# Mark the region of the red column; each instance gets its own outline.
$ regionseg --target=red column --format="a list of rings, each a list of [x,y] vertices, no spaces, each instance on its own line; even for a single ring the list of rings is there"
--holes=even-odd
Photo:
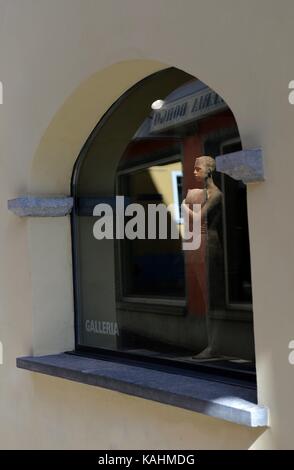
[[[202,316],[208,313],[208,288],[207,284],[206,249],[205,227],[202,227],[202,231],[201,244],[198,250],[185,251],[185,264],[188,314]],[[194,170],[195,158],[203,154],[201,135],[188,136],[183,143],[184,158],[183,161],[184,187],[184,197],[187,193],[187,190],[198,187],[193,174]]]

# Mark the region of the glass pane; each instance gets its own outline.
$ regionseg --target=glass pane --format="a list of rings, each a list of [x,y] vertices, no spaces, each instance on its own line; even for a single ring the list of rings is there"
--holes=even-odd
[[[139,357],[162,358],[182,364],[197,365],[238,370],[251,374],[254,370],[254,350],[251,296],[250,256],[247,217],[246,188],[242,182],[236,181],[216,171],[215,157],[223,153],[235,152],[241,148],[238,130],[233,114],[221,97],[200,81],[172,67],[149,77],[130,90],[111,110],[94,132],[79,158],[73,180],[73,191],[75,202],[73,224],[76,277],[75,281],[78,345],[88,347],[127,353]]]
[[[247,222],[247,210],[246,185],[241,181],[236,181],[228,176],[224,175],[223,180],[223,188],[225,196],[225,205],[224,209],[225,215],[226,245],[227,283],[227,300],[228,304],[251,304],[252,300],[251,276],[248,225]],[[224,143],[222,147],[222,153],[229,153],[241,150],[241,145],[239,140],[238,142]]]
[[[119,184],[123,191],[124,196],[129,197],[130,202],[139,204],[145,209],[144,232],[145,239],[125,240],[121,243],[124,276],[122,282],[124,295],[132,295],[150,297],[185,297],[185,282],[184,259],[180,234],[178,239],[171,239],[171,231],[176,230],[180,232],[179,215],[181,199],[181,178],[177,177],[174,182],[174,175],[182,172],[181,162],[152,165],[130,173],[119,178]],[[167,215],[166,225],[166,235],[164,239],[159,239],[159,224],[154,225],[157,230],[153,239],[148,238],[148,209],[149,205],[154,205],[154,210],[164,206],[174,205],[174,210],[170,210]],[[159,215],[155,214],[156,220],[159,221]]]

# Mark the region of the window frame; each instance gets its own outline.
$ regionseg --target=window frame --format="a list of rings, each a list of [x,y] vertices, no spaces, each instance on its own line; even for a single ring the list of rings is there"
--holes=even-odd
[[[225,258],[227,250],[227,241],[224,244],[224,259],[225,267],[224,271],[225,279],[225,309],[217,311],[216,310],[209,312],[209,316],[213,319],[218,320],[253,323],[253,304],[237,303],[228,302],[228,286],[227,257]],[[206,148],[212,146],[219,145],[219,149],[216,153],[214,149],[212,152],[213,155],[222,155],[222,148],[227,145],[235,143],[240,143],[242,147],[241,137],[230,127],[222,129],[221,133],[214,131],[207,133],[203,139],[203,152],[206,154],[210,154],[211,150]],[[225,174],[220,172],[220,179],[223,196],[223,202],[222,219],[224,239],[226,240],[227,235],[226,232],[226,224],[224,219],[225,207]]]
[[[74,200],[74,204],[71,216],[73,267],[74,299],[75,324],[74,328],[75,334],[75,352],[84,356],[97,357],[107,360],[113,360],[113,362],[132,363],[139,366],[143,364],[148,368],[167,370],[170,366],[173,370],[177,370],[180,375],[184,376],[187,372],[196,375],[199,373],[210,376],[213,381],[220,381],[224,383],[229,383],[230,379],[235,380],[241,380],[240,384],[248,382],[256,387],[256,373],[248,373],[242,370],[225,368],[205,363],[193,363],[193,364],[173,362],[160,358],[147,357],[117,350],[110,350],[97,346],[87,346],[80,344],[79,339],[80,332],[79,323],[79,309],[80,305],[79,280],[79,257],[76,250],[78,237],[76,220],[77,212],[76,185],[79,172],[79,168],[83,160],[83,156],[86,154],[97,134],[103,126],[105,121],[108,121],[112,113],[120,104],[120,102],[128,97],[132,90],[142,85],[142,83],[150,77],[146,77],[124,93],[112,106],[105,114],[93,130],[82,149],[75,163],[73,170],[71,184],[71,193]],[[162,72],[156,72],[154,75],[160,74]],[[230,318],[219,318],[222,319],[232,319]],[[243,319],[235,318],[239,321]]]
[[[131,305],[140,313],[140,306],[142,312],[150,311],[154,313],[155,306],[157,309],[156,313],[168,315],[184,315],[186,312],[187,301],[186,297],[180,298],[159,297],[132,295],[125,295],[123,287],[123,276],[124,274],[122,240],[115,240],[116,264],[116,272],[118,273],[116,287],[117,302],[123,309]],[[128,168],[116,171],[115,190],[116,194],[120,193],[122,188],[121,179],[122,176],[128,175],[157,164],[182,162],[181,145],[177,154],[172,151],[170,155],[160,158],[156,155],[153,160],[151,157],[147,162],[132,165]],[[143,304],[144,306],[142,311]]]
[[[252,303],[247,302],[242,303],[234,302],[230,301],[229,296],[229,287],[228,264],[228,251],[227,228],[227,215],[226,202],[225,179],[225,175],[221,172],[221,181],[223,196],[223,207],[222,216],[224,239],[225,240],[224,247],[224,258],[225,290],[225,295],[226,307],[230,310],[235,310],[235,309],[252,312]],[[220,147],[220,154],[224,155],[223,151],[226,146],[240,143],[240,146],[242,146],[241,139],[237,137],[228,139],[221,142]]]
[[[177,208],[174,212],[174,218],[175,222],[179,225],[183,224],[184,221],[182,216],[181,215],[181,208],[180,210],[181,204],[179,198],[177,177],[178,178],[179,177],[183,179],[183,172],[179,170],[173,170],[172,173],[172,182],[173,196],[173,200],[174,208]]]

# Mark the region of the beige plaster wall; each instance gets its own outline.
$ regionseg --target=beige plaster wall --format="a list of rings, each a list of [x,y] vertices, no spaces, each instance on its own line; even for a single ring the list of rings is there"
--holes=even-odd
[[[0,448],[294,448],[294,409],[292,402],[294,383],[294,369],[288,362],[288,343],[294,336],[294,252],[292,245],[294,226],[292,219],[294,161],[292,155],[294,140],[293,126],[294,110],[288,103],[288,82],[294,78],[291,44],[293,33],[292,21],[294,8],[292,0],[185,0],[181,2],[174,0],[0,0],[0,79],[3,83],[4,101],[0,108],[0,260],[0,340],[3,344],[4,364],[0,366]],[[20,220],[6,210],[7,199],[23,194],[68,194],[73,164],[82,146],[95,124],[114,101],[133,84],[145,76],[170,64],[197,76],[223,96],[235,114],[244,147],[263,146],[267,181],[248,187],[248,205],[254,302],[254,312],[259,402],[270,407],[271,429],[253,430],[171,407],[95,388],[29,373],[15,368],[16,356],[62,351],[73,346],[73,311],[69,219]]]

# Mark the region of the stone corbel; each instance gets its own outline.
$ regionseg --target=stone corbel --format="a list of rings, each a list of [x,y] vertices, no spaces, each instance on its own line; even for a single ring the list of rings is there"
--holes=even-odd
[[[8,209],[16,215],[22,217],[60,217],[68,215],[71,211],[73,206],[73,198],[64,196],[52,197],[23,196],[14,199],[8,200]]]
[[[216,171],[226,174],[236,180],[242,180],[246,184],[264,181],[263,157],[261,148],[255,148],[240,151],[218,156],[216,158]]]

